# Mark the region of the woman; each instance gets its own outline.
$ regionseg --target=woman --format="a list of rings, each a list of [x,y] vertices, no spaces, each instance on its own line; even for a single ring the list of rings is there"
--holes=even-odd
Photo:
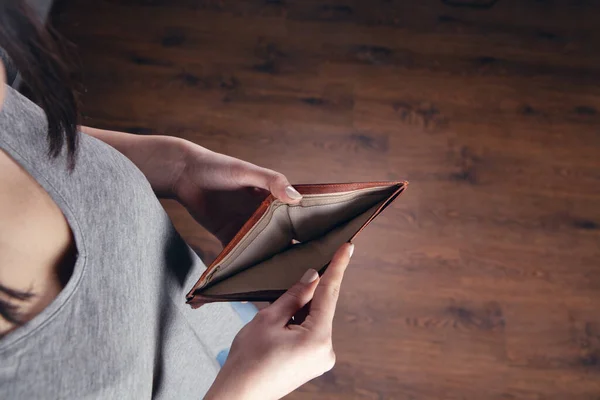
[[[1,0],[0,5],[0,46],[7,52],[0,66],[0,296],[0,398],[121,399],[161,398],[252,399],[277,399],[334,366],[330,334],[340,283],[353,249],[351,244],[342,246],[322,278],[312,269],[280,299],[262,311],[236,335],[242,324],[228,304],[212,304],[193,311],[184,302],[185,294],[205,267],[178,235],[156,197],[176,198],[199,222],[226,243],[268,191],[284,202],[295,203],[300,197],[282,174],[210,151],[185,140],[164,136],[138,136],[77,126],[76,98],[55,35],[41,28],[20,0]],[[38,107],[6,84],[5,66],[15,64]],[[229,356],[221,370],[215,360],[217,350],[228,346],[235,335]],[[312,301],[307,318],[290,325],[290,319]]]

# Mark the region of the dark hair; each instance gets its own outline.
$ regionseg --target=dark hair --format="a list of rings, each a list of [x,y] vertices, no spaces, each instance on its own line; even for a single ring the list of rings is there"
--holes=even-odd
[[[0,0],[0,47],[4,49],[21,75],[26,95],[44,110],[47,120],[48,157],[58,158],[66,142],[69,172],[74,170],[78,140],[78,103],[71,72],[66,61],[69,54],[65,44],[53,29],[43,27],[38,17],[23,0]],[[19,325],[23,323],[18,308],[12,301],[27,301],[34,295],[29,292],[23,292],[10,289],[0,284],[0,316],[7,321]]]
[[[0,0],[0,45],[6,52],[20,72],[28,97],[42,108],[46,115],[48,126],[47,136],[49,147],[48,156],[56,158],[60,153],[66,141],[70,171],[74,170],[78,138],[79,110],[73,75],[66,60],[70,59],[70,52],[66,44],[54,29],[42,26],[39,16],[22,0]]]

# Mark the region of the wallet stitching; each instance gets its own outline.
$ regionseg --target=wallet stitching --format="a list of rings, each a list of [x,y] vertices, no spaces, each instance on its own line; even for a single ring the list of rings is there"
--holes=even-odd
[[[302,189],[308,189],[306,190],[317,189],[322,189],[324,188],[330,190],[342,188],[348,188],[350,191],[367,189],[378,186],[386,186],[388,187],[398,185],[407,185],[408,181],[379,181],[375,182],[366,182],[344,183],[317,184],[306,184],[294,185],[302,194]]]
[[[323,202],[316,204],[305,205],[305,204],[297,204],[288,205],[288,207],[293,208],[308,208],[327,205],[336,204],[341,204],[355,199],[359,197],[363,197],[372,196],[379,194],[379,190],[365,193],[360,196],[351,197],[351,198],[340,201],[333,198],[327,200],[331,200],[329,201]],[[351,192],[349,192],[343,195],[345,196],[349,196]],[[314,199],[306,199],[307,201]],[[343,196],[338,196],[341,197]]]
[[[306,200],[316,198],[328,197],[331,198],[342,197],[358,193],[356,192],[361,192],[365,194],[374,193],[379,191],[388,190],[393,186],[378,185],[378,186],[369,187],[365,188],[351,189],[341,192],[325,193],[307,193],[303,194],[303,199]],[[297,204],[289,206],[298,206]]]

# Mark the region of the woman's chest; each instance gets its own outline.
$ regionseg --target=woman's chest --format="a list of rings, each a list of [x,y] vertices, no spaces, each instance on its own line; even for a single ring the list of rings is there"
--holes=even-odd
[[[27,301],[18,301],[19,312],[24,320],[28,320],[43,310],[58,294],[68,279],[68,273],[73,255],[73,241],[69,226],[62,213],[47,193],[28,173],[5,152],[0,149],[0,219],[2,223],[0,227],[0,283],[5,287],[18,291],[33,293]],[[8,327],[3,319],[0,323],[0,329]]]

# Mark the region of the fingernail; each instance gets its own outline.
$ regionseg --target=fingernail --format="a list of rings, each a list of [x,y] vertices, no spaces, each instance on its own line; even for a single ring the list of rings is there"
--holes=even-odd
[[[302,195],[295,189],[291,186],[287,186],[285,189],[286,194],[292,199],[296,200],[302,198]]]
[[[354,244],[352,243],[350,243],[348,251],[349,253],[349,257],[352,257],[354,250]]]
[[[307,284],[315,281],[319,276],[317,271],[313,269],[310,269],[305,272],[300,281],[302,283]]]

